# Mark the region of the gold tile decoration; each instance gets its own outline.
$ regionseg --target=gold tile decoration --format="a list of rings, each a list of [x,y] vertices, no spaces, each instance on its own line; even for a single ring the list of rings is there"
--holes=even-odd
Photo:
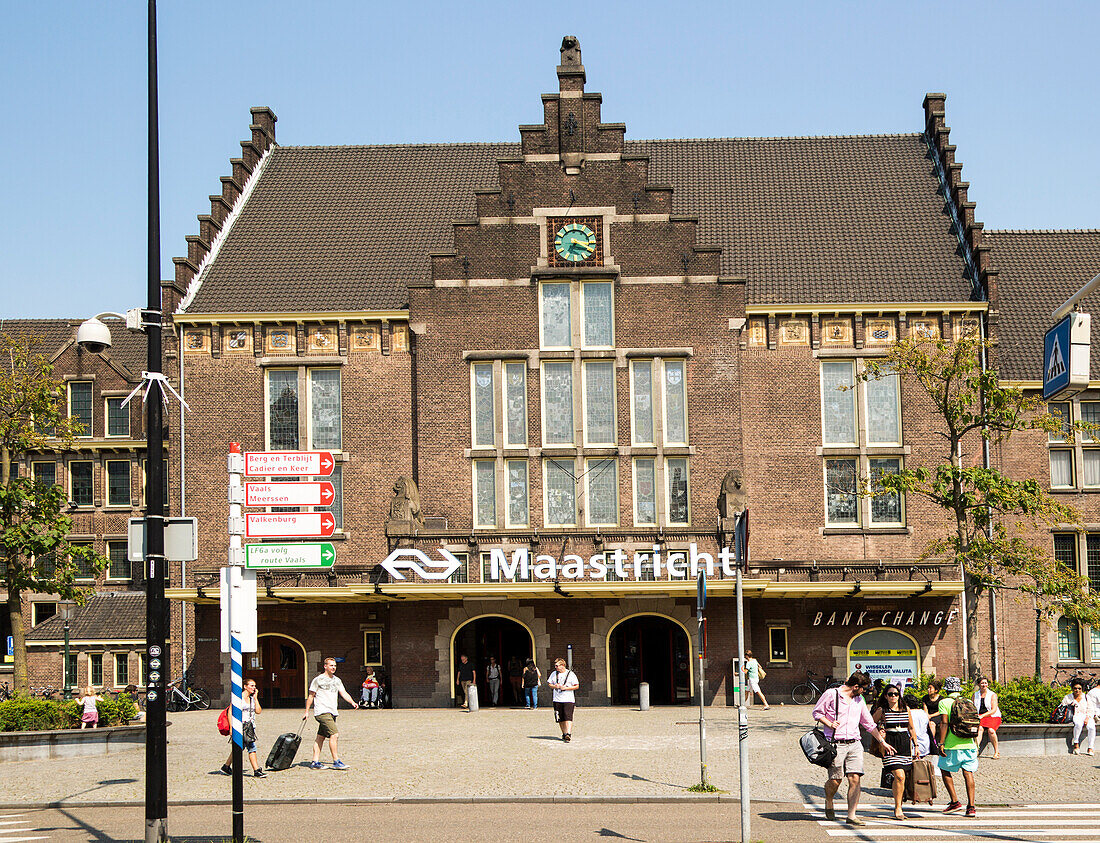
[[[308,351],[316,353],[327,353],[332,354],[337,353],[338,348],[337,329],[335,325],[313,325],[308,329]]]
[[[238,327],[227,327],[223,329],[222,351],[226,354],[248,354],[252,353],[253,335],[251,327]]]
[[[800,319],[786,319],[779,322],[779,345],[785,345],[804,346],[809,345],[809,331],[807,321]]]
[[[391,326],[391,351],[408,351],[409,346],[408,333],[408,326],[403,323],[393,323]]]
[[[883,345],[895,342],[896,338],[896,324],[892,318],[871,318],[866,320],[866,345]]]
[[[924,339],[933,340],[938,340],[940,337],[940,328],[938,318],[932,317],[910,317],[909,324],[910,338],[914,340],[920,340]]]
[[[853,333],[850,319],[842,318],[822,318],[821,323],[821,345],[851,346],[853,342]]]
[[[748,324],[747,335],[747,344],[751,347],[766,347],[767,343],[767,328],[765,319],[750,319]]]
[[[350,333],[350,351],[381,351],[381,341],[379,325],[375,323],[352,326]]]
[[[208,330],[204,328],[189,328],[184,330],[183,340],[184,352],[190,354],[210,353],[210,335]]]
[[[265,352],[273,354],[287,354],[296,352],[296,329],[292,326],[267,327],[265,334]]]
[[[971,336],[977,336],[979,331],[979,320],[977,316],[965,315],[959,315],[954,317],[953,322],[953,330],[954,340],[957,341],[964,337]]]

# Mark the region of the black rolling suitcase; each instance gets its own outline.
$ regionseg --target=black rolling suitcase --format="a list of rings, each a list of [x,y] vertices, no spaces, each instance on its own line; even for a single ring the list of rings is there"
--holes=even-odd
[[[284,733],[277,738],[267,758],[265,765],[267,769],[278,771],[288,769],[293,762],[301,743],[301,736],[305,723],[304,719],[297,733]]]

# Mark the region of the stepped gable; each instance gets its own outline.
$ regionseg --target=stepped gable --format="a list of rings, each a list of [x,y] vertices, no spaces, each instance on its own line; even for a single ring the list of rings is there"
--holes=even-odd
[[[142,592],[100,592],[89,597],[85,605],[76,608],[70,623],[70,641],[144,640],[146,630],[146,595]],[[64,619],[58,613],[26,632],[27,641],[55,641],[63,638]]]
[[[1041,381],[1043,376],[1043,345],[1045,332],[1053,325],[1051,313],[1100,271],[1100,230],[1046,230],[1024,231],[999,230],[985,232],[984,240],[991,250],[991,258],[999,273],[1000,318],[996,359],[1000,377],[1010,380]],[[1094,347],[1100,346],[1100,293],[1095,293],[1082,300],[1081,309],[1093,315],[1092,335]],[[1090,357],[1090,378],[1100,381],[1100,355],[1095,350]]]

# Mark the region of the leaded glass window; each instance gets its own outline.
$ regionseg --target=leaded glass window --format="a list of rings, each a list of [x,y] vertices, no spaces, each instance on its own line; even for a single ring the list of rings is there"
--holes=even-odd
[[[1085,442],[1100,442],[1100,402],[1090,401],[1080,401],[1081,422],[1091,426],[1091,429],[1082,432],[1082,440]]]
[[[520,362],[504,363],[505,395],[505,446],[523,446],[527,445],[526,380],[526,363]]]
[[[447,580],[451,583],[468,583],[469,552],[464,552],[452,551],[453,555],[459,560],[460,566]]]
[[[556,361],[543,363],[544,443],[548,445],[559,444],[570,445],[574,443],[572,363],[568,361]]]
[[[617,463],[611,459],[587,460],[586,470],[587,490],[587,517],[589,525],[613,525],[618,523],[617,476]]]
[[[130,461],[107,461],[106,465],[107,471],[107,506],[131,506]]]
[[[93,386],[91,382],[70,382],[69,387],[69,415],[83,426],[79,436],[84,437],[91,437],[93,433],[93,421],[92,398]]]
[[[632,384],[632,441],[636,444],[654,444],[653,403],[653,385],[652,380],[653,360],[635,360],[631,362]]]
[[[543,348],[572,348],[570,300],[570,283],[543,283],[540,290],[541,303],[542,343]]]
[[[93,463],[89,461],[69,462],[70,486],[70,496],[73,503],[78,506],[93,506]]]
[[[899,410],[898,379],[897,374],[888,374],[876,379],[869,379],[865,384],[866,393],[868,426],[867,433],[868,444],[873,445],[901,444],[901,436]]]
[[[584,347],[609,347],[614,344],[613,333],[613,290],[611,282],[589,282],[582,285],[584,321]]]
[[[1055,561],[1074,574],[1078,573],[1077,556],[1077,535],[1073,533],[1055,533],[1053,539]]]
[[[32,465],[32,475],[35,483],[41,487],[49,488],[56,484],[57,480],[57,465],[53,460],[48,462],[34,462]]]
[[[585,385],[585,427],[586,439],[589,444],[614,444],[616,440],[614,401],[615,393],[614,361],[604,360],[584,363]]]
[[[827,518],[829,524],[859,524],[856,465],[856,459],[831,459],[825,461],[826,477]]]
[[[475,526],[496,527],[495,460],[475,460],[474,465]]]
[[[871,458],[869,462],[872,483],[876,492],[871,499],[871,523],[876,524],[900,524],[902,520],[902,510],[900,494],[896,491],[883,490],[875,484],[883,475],[896,474],[900,471],[900,458],[889,458],[881,459]]]
[[[298,374],[297,370],[276,369],[268,371],[268,441],[270,450],[299,450],[299,415]]]
[[[1077,621],[1067,618],[1061,618],[1058,622],[1057,632],[1058,656],[1059,661],[1070,661],[1077,662],[1081,660],[1080,636],[1080,628]]]
[[[1062,429],[1058,432],[1048,432],[1048,441],[1057,443],[1066,442],[1068,439],[1069,428],[1071,423],[1070,406],[1069,402],[1058,402],[1048,404],[1048,409],[1050,414],[1062,420]]]
[[[93,564],[95,564],[86,557],[74,554],[72,558],[75,565],[75,578],[81,580],[89,580],[94,579],[95,574]],[[70,546],[76,548],[90,548],[91,544],[87,542],[70,542]]]
[[[89,656],[89,685],[96,687],[103,686],[103,653],[91,653]]]
[[[687,524],[689,520],[688,469],[688,460],[684,458],[675,458],[666,460],[666,468],[668,495],[668,524]]]
[[[526,460],[508,460],[507,464],[507,527],[525,527],[529,525],[528,485],[528,465]]]
[[[656,489],[655,460],[638,458],[634,463],[635,523],[640,526],[653,525],[657,524],[657,500]]]
[[[854,388],[854,363],[850,361],[823,361],[821,368],[823,443],[827,445],[857,445],[855,405],[856,392]]]
[[[116,653],[114,656],[114,671],[115,687],[124,687],[129,684],[129,653]]]
[[[685,363],[681,361],[664,361],[664,385],[665,419],[664,442],[669,443],[686,444],[687,438]]]
[[[644,552],[634,555],[639,564],[637,569],[638,577],[638,581],[656,581],[655,562],[654,555],[650,552]]]
[[[473,366],[474,414],[474,445],[490,447],[495,446],[494,420],[493,364],[489,363],[478,363]]]
[[[336,529],[342,529],[343,525],[342,464],[338,463],[334,465],[331,476],[316,479],[323,480],[327,480],[332,483],[334,490],[334,497],[331,505],[327,507],[316,507],[314,511],[323,512],[327,511],[332,514]]]
[[[311,397],[311,447],[315,449],[325,449],[338,450],[342,448],[341,391],[340,371],[336,369],[310,369]]]
[[[121,406],[125,399],[121,397],[106,398],[107,430],[107,437],[125,437],[130,435],[130,419],[129,406]]]
[[[1087,569],[1086,573],[1090,584],[1090,588],[1095,591],[1100,591],[1100,533],[1089,533],[1087,536]]]
[[[130,562],[127,557],[127,541],[108,541],[107,545],[109,562],[108,579],[115,580],[129,580],[131,576]]]
[[[572,526],[576,524],[576,483],[573,472],[574,465],[573,461],[546,460],[546,526]]]

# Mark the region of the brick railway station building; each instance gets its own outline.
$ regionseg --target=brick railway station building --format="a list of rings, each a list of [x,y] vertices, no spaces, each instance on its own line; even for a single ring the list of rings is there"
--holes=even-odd
[[[1001,377],[1039,389],[1042,334],[1050,311],[1100,268],[1100,232],[986,232],[976,218],[946,125],[943,94],[928,94],[917,130],[905,135],[628,141],[624,123],[603,123],[601,95],[587,91],[579,44],[569,37],[562,44],[557,93],[542,95],[543,122],[519,127],[521,142],[322,147],[279,147],[271,110],[254,108],[251,134],[164,289],[177,340],[165,363],[191,408],[170,435],[173,514],[199,518],[201,559],[172,569],[173,661],[207,689],[229,688],[228,660],[219,651],[218,571],[227,557],[226,454],[231,441],[248,450],[324,450],[334,453],[334,568],[259,572],[259,650],[245,659],[266,703],[298,704],[325,656],[336,656],[350,688],[368,664],[384,668],[397,706],[455,705],[454,669],[460,652],[476,663],[484,701],[484,663],[533,657],[546,676],[553,658],[570,653],[584,705],[632,704],[644,680],[656,705],[695,702],[702,663],[706,703],[730,704],[736,643],[729,523],[718,510],[749,509],[751,559],[744,573],[746,640],[768,672],[764,690],[784,696],[811,671],[840,676],[861,665],[887,676],[966,673],[961,571],[949,563],[919,559],[928,542],[947,527],[944,514],[921,500],[856,494],[858,479],[943,459],[933,417],[914,388],[895,377],[859,382],[860,369],[900,337],[954,338],[978,330],[994,339]],[[1050,533],[1050,551],[1100,584],[1100,449],[1021,434],[992,461],[1041,480],[1082,507],[1084,524]],[[983,667],[1002,678],[1032,672],[1036,642],[1035,612],[1005,594],[985,595],[979,616]],[[1100,663],[1100,633],[1064,620],[1039,632],[1044,664]],[[697,659],[694,569],[711,561],[705,661]],[[460,566],[445,581],[383,569],[386,557]],[[1100,418],[1099,390],[1070,402],[1075,417]]]

